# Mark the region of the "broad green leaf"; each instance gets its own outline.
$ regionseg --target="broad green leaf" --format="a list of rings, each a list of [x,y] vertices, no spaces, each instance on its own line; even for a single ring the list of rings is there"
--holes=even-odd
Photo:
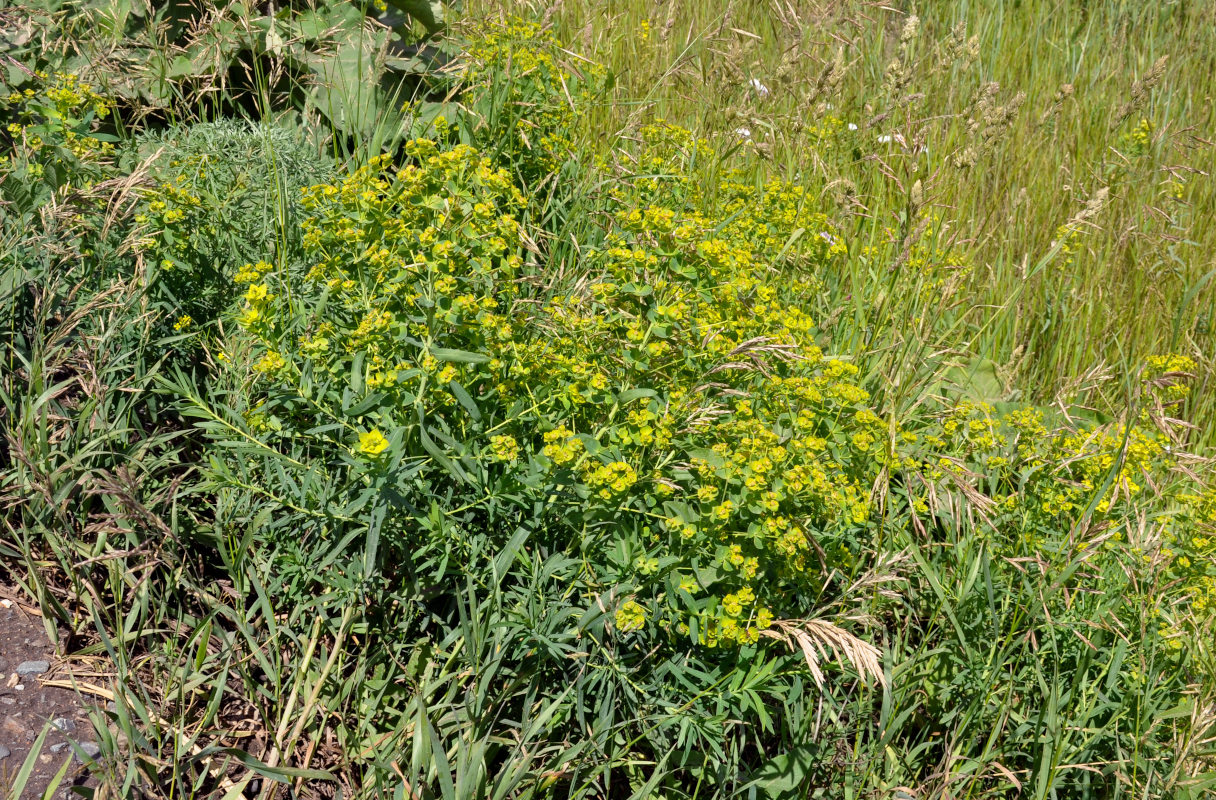
[[[445,25],[444,4],[438,0],[388,0],[389,5],[407,14],[425,27],[431,33],[435,33]]]

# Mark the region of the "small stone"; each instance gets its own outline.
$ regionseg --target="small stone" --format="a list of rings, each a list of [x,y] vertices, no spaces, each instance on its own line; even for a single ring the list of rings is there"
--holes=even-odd
[[[6,758],[12,753],[5,745],[0,745],[0,761]]]
[[[61,732],[70,732],[75,730],[76,725],[72,720],[62,717],[52,720],[52,725]]]
[[[57,754],[61,752],[68,747],[68,743],[59,743],[52,745],[48,748],[52,754]]]
[[[21,663],[17,668],[16,673],[20,676],[24,677],[32,675],[37,675],[45,673],[49,671],[50,665],[48,661],[42,660],[40,661],[26,661]]]
[[[24,684],[18,684],[14,687],[13,688],[17,691],[24,691],[25,687]]]
[[[6,738],[15,739],[22,739],[27,738],[27,728],[15,715],[6,718],[0,725],[0,733],[4,734]]]
[[[100,754],[100,748],[95,742],[81,742],[79,745],[79,751],[82,751],[87,758],[82,760],[80,752],[76,752],[76,759],[78,763],[85,763],[85,761],[94,759]]]

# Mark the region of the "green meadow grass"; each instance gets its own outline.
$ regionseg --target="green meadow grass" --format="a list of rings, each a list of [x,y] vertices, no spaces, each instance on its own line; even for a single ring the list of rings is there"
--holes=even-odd
[[[1211,374],[1216,305],[1213,156],[1216,9],[1201,3],[928,2],[919,4],[736,2],[568,2],[483,2],[470,4],[465,20],[510,13],[545,19],[572,50],[609,68],[616,82],[589,120],[587,147],[595,152],[620,145],[655,116],[688,127],[736,157],[729,163],[760,174],[793,177],[812,186],[852,229],[856,244],[901,240],[926,218],[932,222],[919,235],[957,244],[966,253],[972,276],[950,308],[933,310],[932,343],[991,361],[992,395],[1038,402],[1074,402],[1109,409],[1127,400],[1123,375],[1134,374],[1147,354],[1184,352],[1200,362],[1200,377],[1185,416],[1195,426],[1192,444],[1210,446],[1216,433]],[[880,308],[853,308],[852,313],[889,333],[876,339],[886,347],[919,313],[893,297]],[[883,276],[867,273],[842,276],[826,313],[837,312]],[[1077,233],[1068,253],[1053,247],[1071,221]],[[990,104],[976,102],[993,85]],[[750,85],[753,79],[769,90],[764,96]],[[1101,197],[1100,210],[1082,213]]]

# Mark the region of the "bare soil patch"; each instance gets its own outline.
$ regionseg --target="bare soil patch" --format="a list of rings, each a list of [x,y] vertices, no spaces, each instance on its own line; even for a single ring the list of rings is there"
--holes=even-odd
[[[88,701],[71,689],[45,684],[58,678],[63,665],[48,636],[39,610],[25,604],[17,593],[0,585],[0,797],[39,798],[65,763],[68,770],[55,797],[74,797],[69,788],[87,781],[87,770],[82,760],[83,754],[73,748],[73,741],[88,753],[96,754],[92,736],[93,730],[88,718]],[[16,786],[17,776],[39,735],[48,727],[49,731],[31,773],[22,787]]]

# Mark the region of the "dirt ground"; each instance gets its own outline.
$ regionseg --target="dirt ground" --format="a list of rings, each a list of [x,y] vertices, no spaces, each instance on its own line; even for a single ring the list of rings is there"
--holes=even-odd
[[[67,773],[54,794],[56,798],[78,797],[69,788],[85,783],[87,775],[79,753],[74,752],[68,741],[78,742],[89,753],[96,753],[93,732],[86,708],[99,702],[92,698],[83,698],[73,689],[44,685],[58,678],[61,666],[37,609],[26,605],[17,593],[0,584],[0,798],[39,798],[57,773],[68,763]],[[39,734],[49,725],[50,730],[35,761],[32,773],[22,787],[15,786],[17,776]]]

